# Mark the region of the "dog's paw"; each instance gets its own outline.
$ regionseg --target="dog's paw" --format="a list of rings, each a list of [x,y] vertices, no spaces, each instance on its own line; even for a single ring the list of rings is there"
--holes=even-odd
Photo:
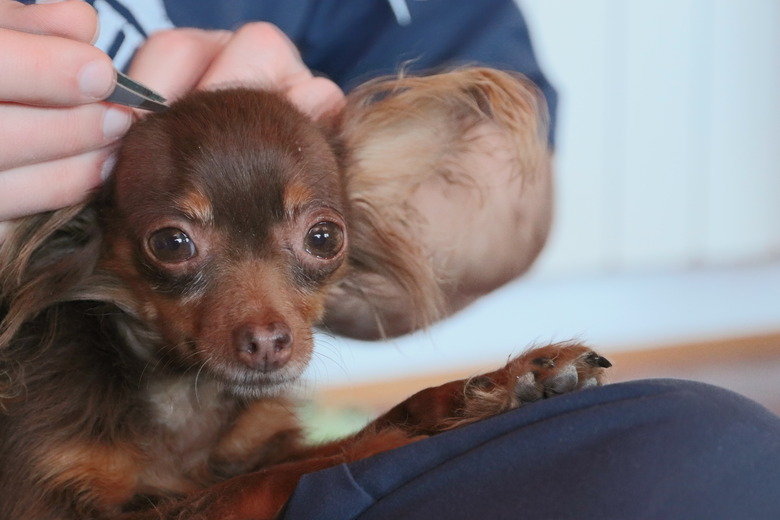
[[[465,388],[465,400],[462,412],[462,422],[470,422],[501,413],[521,406],[528,403],[589,387],[598,386],[604,383],[604,371],[612,365],[607,359],[599,355],[589,348],[579,344],[566,343],[545,346],[531,350],[511,360],[507,365],[495,372],[475,377],[467,381]]]

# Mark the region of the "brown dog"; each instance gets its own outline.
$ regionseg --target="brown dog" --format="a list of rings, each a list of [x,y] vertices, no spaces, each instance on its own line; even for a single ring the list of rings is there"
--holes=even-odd
[[[341,117],[318,127],[275,93],[240,89],[195,93],[135,125],[123,142],[112,178],[89,204],[20,220],[0,251],[0,376],[0,518],[12,520],[102,518],[274,518],[302,474],[369,455],[554,394],[600,383],[607,361],[580,345],[555,345],[529,352],[495,373],[419,392],[350,438],[322,446],[304,446],[292,407],[285,396],[312,356],[312,328],[322,318],[326,296],[371,293],[359,284],[372,277],[394,281],[406,290],[422,323],[435,317],[440,300],[430,266],[403,234],[404,218],[386,205],[401,202],[411,181],[388,178],[376,149],[421,138],[398,109],[407,105],[442,128],[422,155],[398,160],[430,161],[433,173],[447,170],[432,163],[466,143],[459,143],[479,121],[493,121],[518,137],[519,148],[544,148],[536,94],[526,81],[490,69],[466,69],[428,78],[404,78],[368,85],[352,95]]]

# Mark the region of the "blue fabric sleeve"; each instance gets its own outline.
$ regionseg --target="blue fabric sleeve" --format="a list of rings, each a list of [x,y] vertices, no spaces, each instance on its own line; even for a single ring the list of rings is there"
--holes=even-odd
[[[458,65],[483,65],[522,73],[537,84],[545,96],[550,112],[550,142],[553,142],[557,104],[557,93],[543,73],[536,59],[526,23],[514,0],[242,0],[219,1],[198,0],[87,0],[97,8],[105,22],[101,27],[104,49],[112,58],[121,56],[117,66],[125,69],[138,46],[155,30],[173,27],[190,27],[234,30],[249,22],[266,21],[279,26],[298,46],[305,62],[314,72],[330,78],[347,92],[362,82],[377,76],[397,73],[402,69],[414,72],[431,72]]]
[[[330,78],[347,91],[363,81],[381,75],[396,73],[403,68],[410,71],[430,71],[465,64],[479,64],[523,73],[538,85],[545,95],[549,107],[553,129],[557,105],[556,92],[543,73],[536,59],[526,23],[515,2],[511,0],[408,0],[402,3],[408,8],[409,22],[403,25],[387,0],[288,0],[284,2],[257,0],[221,2],[165,0],[168,15],[176,26],[234,29],[249,21],[264,20],[279,26],[298,46],[307,65],[313,70]]]

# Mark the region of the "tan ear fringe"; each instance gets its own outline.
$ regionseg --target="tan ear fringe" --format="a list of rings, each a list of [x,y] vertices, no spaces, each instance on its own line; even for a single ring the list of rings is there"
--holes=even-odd
[[[468,152],[468,132],[478,123],[491,122],[507,133],[515,149],[516,171],[523,175],[532,175],[549,161],[547,142],[548,123],[546,105],[540,91],[527,79],[517,74],[476,67],[423,77],[401,76],[379,79],[363,85],[350,94],[341,117],[341,126],[338,141],[342,149],[348,196],[352,203],[351,236],[353,268],[359,273],[370,274],[397,284],[408,296],[408,301],[417,319],[412,328],[428,325],[441,317],[445,306],[442,300],[442,282],[414,236],[419,217],[407,201],[422,183],[434,176],[440,176],[450,182],[465,182],[466,176],[458,173],[459,154]],[[359,285],[365,278],[348,276],[340,289],[364,298],[367,304],[381,312],[381,293],[373,296],[372,288]]]

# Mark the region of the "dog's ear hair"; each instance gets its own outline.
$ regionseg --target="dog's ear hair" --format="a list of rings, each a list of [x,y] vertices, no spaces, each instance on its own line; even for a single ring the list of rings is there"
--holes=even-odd
[[[26,217],[13,223],[10,233],[0,246],[0,307],[2,311],[2,321],[0,325],[0,355],[25,322],[33,318],[45,308],[73,297],[74,292],[93,271],[99,254],[100,235],[94,208],[86,205],[77,205],[58,210]]]
[[[423,77],[399,76],[381,79],[364,84],[348,95],[346,105],[340,116],[336,141],[346,180],[346,189],[351,205],[350,232],[352,275],[346,277],[337,290],[362,299],[371,307],[382,331],[381,316],[389,314],[380,309],[384,304],[382,291],[370,286],[372,280],[390,280],[407,294],[404,314],[409,315],[409,305],[418,322],[402,326],[409,330],[424,326],[441,317],[443,308],[441,279],[413,236],[413,231],[420,217],[407,201],[420,185],[436,176],[452,183],[467,182],[474,171],[464,175],[462,158],[481,144],[472,130],[482,123],[493,125],[506,135],[512,147],[513,171],[524,177],[542,170],[549,159],[547,110],[543,95],[530,81],[519,75],[486,68],[472,67]]]

